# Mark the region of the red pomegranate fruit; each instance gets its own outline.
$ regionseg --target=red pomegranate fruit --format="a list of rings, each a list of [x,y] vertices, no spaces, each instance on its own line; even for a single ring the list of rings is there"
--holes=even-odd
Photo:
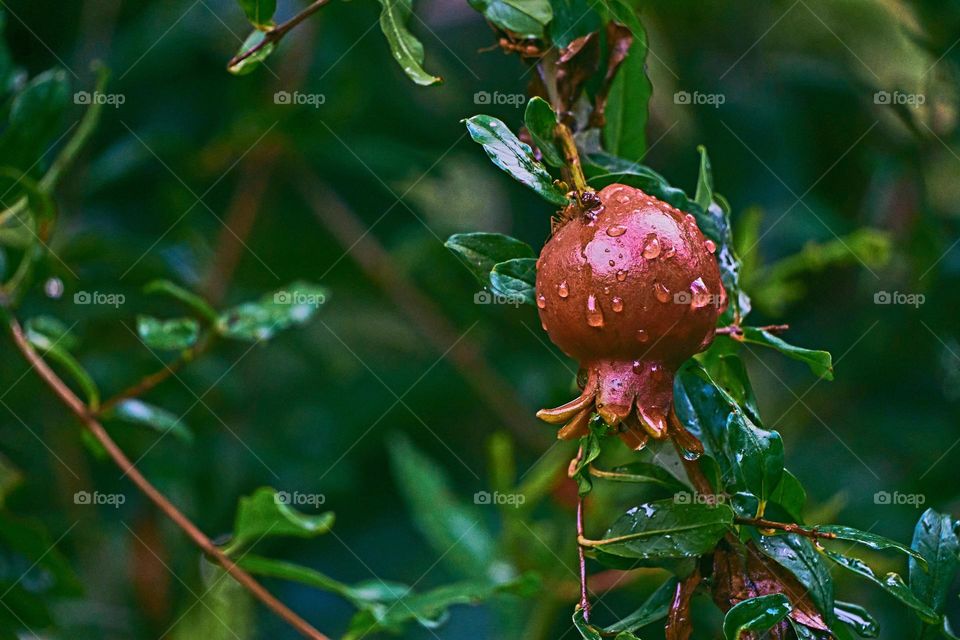
[[[718,318],[728,302],[714,254],[716,246],[701,233],[693,217],[633,187],[615,183],[600,190],[598,207],[586,213],[572,207],[543,249],[537,262],[536,299],[541,322],[553,343],[581,364],[582,395],[563,406],[538,412],[538,417],[552,424],[566,424],[557,435],[564,440],[584,436],[593,411],[615,429],[630,448],[642,448],[650,436],[659,439],[671,436],[682,446],[694,450],[699,443],[672,418],[674,375],[681,363],[711,344]]]

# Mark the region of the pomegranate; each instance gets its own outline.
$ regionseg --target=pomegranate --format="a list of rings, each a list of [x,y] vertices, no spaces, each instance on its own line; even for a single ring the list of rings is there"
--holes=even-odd
[[[714,255],[715,245],[701,233],[693,217],[633,187],[614,183],[598,192],[599,205],[585,213],[572,204],[542,251],[537,263],[536,300],[542,324],[554,344],[581,364],[582,395],[558,408],[541,410],[537,415],[546,422],[565,425],[557,435],[564,440],[585,435],[593,410],[632,448],[641,449],[650,437],[661,439],[671,436],[683,447],[694,452],[700,445],[673,416],[673,378],[680,364],[712,343],[718,318],[726,306],[727,298]]]

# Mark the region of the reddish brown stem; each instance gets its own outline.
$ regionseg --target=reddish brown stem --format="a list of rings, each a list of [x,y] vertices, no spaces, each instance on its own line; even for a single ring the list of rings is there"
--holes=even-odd
[[[580,606],[583,612],[585,621],[589,623],[590,613],[590,605],[588,591],[588,579],[586,565],[585,548],[580,542],[584,537],[584,497],[578,494],[577,511],[577,520],[576,524],[577,528],[579,571],[580,581]],[[577,456],[571,464],[582,458],[583,454],[583,447],[578,450]]]
[[[329,640],[329,638],[317,630],[272,595],[249,574],[241,568],[226,555],[188,518],[182,513],[145,478],[108,434],[98,420],[91,414],[86,406],[33,349],[26,338],[18,321],[11,314],[9,324],[14,343],[34,370],[104,448],[108,454],[128,478],[196,544],[204,554],[219,564],[239,583],[266,606],[305,637],[314,640]]]
[[[686,578],[678,584],[671,605],[665,630],[665,640],[689,640],[693,630],[690,609],[692,598],[702,578],[698,567]]]
[[[785,523],[769,520],[762,518],[752,518],[738,517],[734,519],[737,524],[753,526],[760,529],[773,530],[778,530],[808,537],[814,540],[819,539],[836,539],[836,534],[827,532],[820,532],[815,528],[806,528],[794,523]]]
[[[739,325],[729,325],[729,326],[717,328],[715,333],[718,335],[728,335],[732,337],[742,336],[743,330]],[[789,325],[785,324],[781,324],[777,325],[769,325],[756,328],[760,330],[775,334],[783,333],[789,330]]]
[[[286,22],[272,28],[265,32],[263,40],[249,50],[233,57],[228,63],[227,67],[230,68],[238,64],[256,53],[268,45],[277,43],[290,31],[329,2],[331,0],[317,0],[303,10],[298,14]]]
[[[163,368],[144,377],[137,382],[103,402],[95,414],[101,416],[123,401],[141,396],[154,388],[176,373],[184,366],[202,352],[203,348],[199,348],[201,344],[205,347],[206,343],[198,343],[198,346],[193,348]]]

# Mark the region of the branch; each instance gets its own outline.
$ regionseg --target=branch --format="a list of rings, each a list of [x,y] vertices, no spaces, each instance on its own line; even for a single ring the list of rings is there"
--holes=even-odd
[[[818,531],[816,527],[809,529],[793,523],[783,523],[769,520],[762,518],[755,518],[735,517],[735,524],[748,525],[767,530],[778,530],[808,537],[814,540],[821,539],[836,539],[836,534],[832,533]]]
[[[590,613],[590,605],[588,591],[588,579],[586,565],[585,553],[583,544],[578,544],[579,577],[580,579],[580,606],[584,614],[584,621],[589,623]],[[578,489],[577,513],[576,522],[577,536],[578,542],[584,538],[584,520],[583,516],[584,506],[584,496],[580,494]],[[578,451],[577,455],[571,462],[571,467],[575,466],[583,456],[584,453],[582,445]]]
[[[256,45],[250,49],[235,56],[227,64],[228,69],[235,66],[269,45],[276,44],[290,31],[329,2],[331,0],[317,0],[310,5],[298,14],[286,22],[272,28],[264,33],[264,38]]]
[[[14,343],[34,370],[104,448],[124,474],[199,547],[202,552],[219,564],[239,583],[266,606],[305,637],[314,640],[329,640],[329,638],[317,630],[272,595],[249,574],[238,566],[146,479],[112,439],[97,419],[91,415],[87,407],[34,350],[27,340],[18,321],[11,314],[8,321]]]
[[[735,339],[742,335],[743,331],[739,325],[729,325],[729,326],[717,328],[715,332],[718,335],[728,335]],[[785,332],[789,330],[789,325],[785,324],[780,324],[778,325],[769,325],[761,327],[757,327],[758,330],[764,331],[776,334]]]

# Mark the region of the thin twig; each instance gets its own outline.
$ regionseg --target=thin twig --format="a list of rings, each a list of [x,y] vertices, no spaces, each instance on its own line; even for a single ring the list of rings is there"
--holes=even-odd
[[[743,329],[738,325],[729,325],[729,326],[717,328],[715,333],[718,335],[728,335],[734,338],[743,335]],[[786,324],[780,324],[776,325],[769,325],[755,328],[758,330],[775,334],[787,332],[790,327]]]
[[[757,518],[735,517],[736,524],[753,526],[759,529],[773,530],[777,530],[800,535],[813,539],[836,539],[836,534],[829,532],[819,532],[816,527],[812,528],[806,528],[794,523],[783,523],[762,518]]]
[[[310,5],[298,14],[286,22],[272,28],[264,33],[264,38],[256,45],[250,49],[235,56],[229,61],[227,67],[230,68],[235,66],[269,45],[276,44],[290,31],[329,2],[331,0],[317,0]]]
[[[590,605],[588,591],[588,580],[584,545],[578,542],[584,538],[584,497],[578,493],[577,512],[577,525],[578,552],[580,585],[580,606],[583,612],[585,622],[589,622],[590,616]],[[582,458],[583,454],[583,449],[581,445],[575,460]]]
[[[239,583],[266,606],[305,637],[314,640],[329,640],[329,638],[317,630],[268,592],[264,587],[226,555],[188,518],[182,513],[157,489],[145,478],[113,440],[95,417],[91,415],[87,407],[32,348],[24,334],[21,325],[11,313],[8,321],[14,343],[31,366],[66,406],[98,441],[125,475],[199,547],[202,552],[219,564]]]

